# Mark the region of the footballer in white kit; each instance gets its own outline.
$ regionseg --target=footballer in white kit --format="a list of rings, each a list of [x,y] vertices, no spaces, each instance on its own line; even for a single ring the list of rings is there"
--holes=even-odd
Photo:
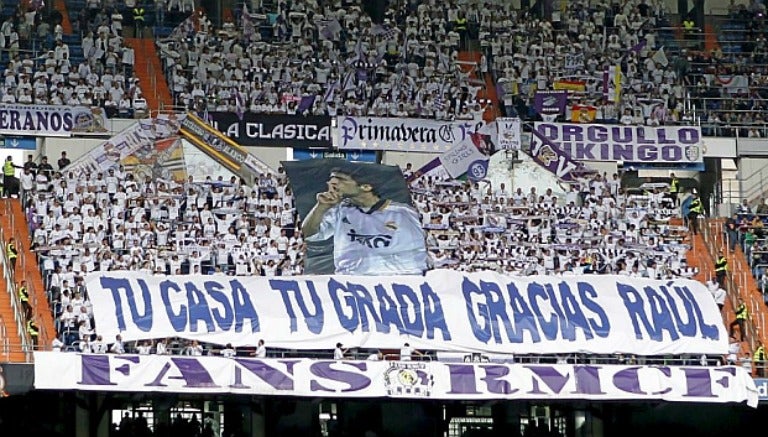
[[[335,273],[339,274],[360,275],[387,275],[422,274],[427,268],[427,254],[424,233],[416,210],[411,206],[378,197],[371,184],[354,180],[365,179],[363,175],[350,176],[339,170],[331,173],[328,184],[328,191],[317,194],[317,203],[304,222],[303,230],[307,241],[323,241],[333,236]]]

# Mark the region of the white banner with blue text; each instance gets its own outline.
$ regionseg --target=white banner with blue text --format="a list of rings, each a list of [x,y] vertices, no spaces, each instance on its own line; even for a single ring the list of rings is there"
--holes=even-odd
[[[700,126],[636,126],[564,123],[536,122],[533,129],[577,161],[620,161],[634,163],[703,163],[704,147]]]
[[[333,349],[339,341],[346,347],[399,348],[407,341],[415,348],[449,351],[536,354],[569,353],[623,353],[641,355],[680,354],[727,354],[728,338],[719,311],[706,286],[693,280],[660,281],[608,275],[511,277],[491,272],[466,273],[449,270],[432,270],[424,276],[347,276],[341,275],[288,277],[178,276],[153,275],[139,272],[91,272],[85,280],[99,334],[110,340],[120,333],[125,341],[170,337],[177,337],[233,346],[255,345],[261,338],[271,347],[298,349]]]
[[[536,364],[500,364],[446,363],[431,361],[366,361],[295,359],[261,359],[245,357],[86,354],[37,351],[34,355],[35,389],[213,394],[222,393],[275,396],[388,398],[485,400],[490,399],[537,399],[556,400],[569,399],[643,401],[657,400],[704,403],[745,403],[757,407],[758,397],[754,382],[748,372],[740,367],[659,366]]]
[[[0,134],[9,135],[67,136],[75,132],[86,132],[90,133],[106,131],[106,117],[104,109],[79,106],[28,105],[24,104],[1,104],[0,109]]]

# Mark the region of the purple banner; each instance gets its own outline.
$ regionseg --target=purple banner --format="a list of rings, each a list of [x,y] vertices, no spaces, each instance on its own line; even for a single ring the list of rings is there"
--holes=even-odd
[[[585,171],[583,164],[574,161],[568,153],[563,151],[538,132],[534,130],[531,137],[530,154],[534,161],[555,175],[561,180],[567,182],[573,182],[577,176],[582,175]]]
[[[559,90],[557,91],[537,91],[534,98],[534,108],[537,113],[543,115],[560,115],[565,113],[567,101],[567,91],[563,90]]]

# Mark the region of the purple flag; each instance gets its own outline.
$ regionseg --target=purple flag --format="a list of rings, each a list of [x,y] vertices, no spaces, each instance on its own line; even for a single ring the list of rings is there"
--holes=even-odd
[[[534,161],[555,175],[558,179],[568,182],[574,182],[576,176],[584,172],[583,164],[579,162],[574,161],[569,154],[555,145],[534,129],[532,132],[530,148],[530,154]]]
[[[644,37],[639,43],[630,48],[630,52],[631,51],[637,54],[643,50],[647,44],[647,41]]]
[[[559,90],[557,91],[537,91],[534,98],[534,108],[536,112],[542,115],[559,115],[565,113],[567,101],[567,91],[563,90]]]
[[[314,103],[316,96],[314,95],[306,95],[302,97],[300,102],[297,108],[297,112],[300,113],[307,111],[311,109]]]

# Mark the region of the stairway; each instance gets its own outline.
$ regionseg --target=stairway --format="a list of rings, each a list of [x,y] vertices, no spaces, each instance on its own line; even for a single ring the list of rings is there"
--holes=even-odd
[[[478,100],[487,99],[491,101],[492,105],[488,107],[483,115],[484,120],[487,122],[493,121],[498,115],[499,101],[492,75],[489,73],[482,75],[480,71],[481,52],[477,51],[460,51],[458,55],[459,64],[464,72],[469,72],[470,83],[474,85],[480,85],[481,87],[478,91],[476,96]]]
[[[72,35],[74,32],[73,26],[70,19],[67,6],[65,0],[54,0],[53,3],[54,9],[60,13],[62,18],[62,22],[61,22],[64,34],[67,35]]]
[[[11,296],[7,291],[7,284],[4,275],[0,274],[0,363],[6,362],[21,363],[26,362],[26,356],[21,347],[21,339],[13,308],[11,304]]]
[[[712,252],[724,248],[728,264],[728,279],[726,280],[728,296],[724,312],[726,327],[734,318],[733,310],[738,302],[738,297],[742,297],[747,305],[751,321],[747,336],[748,350],[753,351],[757,346],[758,339],[764,344],[768,344],[768,308],[763,301],[763,296],[759,290],[757,282],[752,273],[744,253],[738,245],[735,252],[731,253],[727,249],[727,245],[723,232],[724,219],[712,219],[707,221],[706,227],[707,241],[709,249],[709,258],[703,262],[709,262],[708,271],[713,272],[716,253]]]
[[[55,334],[53,316],[44,285],[36,254],[28,249],[31,238],[26,217],[19,199],[2,199],[2,219],[0,223],[5,238],[14,237],[17,243],[18,257],[16,265],[15,278],[17,284],[26,279],[29,292],[30,301],[39,330],[38,348],[46,349],[51,343]],[[0,290],[0,295],[4,294]]]
[[[172,109],[173,105],[173,100],[166,80],[161,62],[153,39],[149,38],[126,38],[126,45],[134,49],[134,71],[139,80],[140,87],[147,102],[148,107],[151,111],[168,110]]]

